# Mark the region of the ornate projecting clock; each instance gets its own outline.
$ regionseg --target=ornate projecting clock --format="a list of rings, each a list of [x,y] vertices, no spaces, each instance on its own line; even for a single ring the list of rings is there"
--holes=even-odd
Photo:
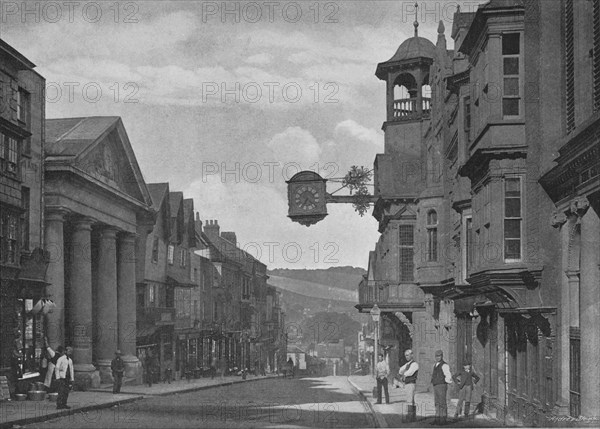
[[[318,222],[327,216],[326,203],[326,180],[316,173],[311,171],[303,171],[293,176],[288,182],[288,193],[289,211],[288,216],[294,221],[306,226],[309,226]]]

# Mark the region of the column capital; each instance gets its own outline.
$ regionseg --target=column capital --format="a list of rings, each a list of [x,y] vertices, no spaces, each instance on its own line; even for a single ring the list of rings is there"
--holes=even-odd
[[[119,242],[124,243],[130,243],[134,244],[139,234],[131,232],[129,232],[121,231],[118,237]]]
[[[96,223],[95,219],[88,217],[83,216],[81,217],[77,217],[72,220],[73,227],[77,230],[87,230],[91,231],[92,224]]]
[[[102,225],[99,229],[101,235],[101,239],[112,239],[112,240],[116,239],[117,234],[120,232],[120,229],[116,227],[108,225]]]
[[[47,206],[44,208],[45,214],[44,216],[46,221],[55,221],[64,222],[67,215],[71,213],[70,209],[60,206]]]
[[[585,214],[589,208],[590,204],[589,200],[585,197],[575,197],[570,203],[567,213],[578,217],[577,223],[580,223],[581,219]]]

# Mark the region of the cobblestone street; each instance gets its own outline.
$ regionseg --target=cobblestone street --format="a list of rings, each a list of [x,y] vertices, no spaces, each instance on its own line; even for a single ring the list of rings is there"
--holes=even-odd
[[[147,398],[123,406],[77,414],[37,424],[27,425],[28,428],[109,428],[224,427],[374,427],[374,422],[370,413],[348,382],[346,377],[328,377],[322,378],[288,379],[279,378],[168,396]]]

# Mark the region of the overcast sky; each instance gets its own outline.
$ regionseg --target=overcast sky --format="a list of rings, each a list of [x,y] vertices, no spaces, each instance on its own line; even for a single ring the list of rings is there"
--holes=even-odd
[[[413,35],[414,1],[260,2],[147,1],[135,2],[2,2],[0,36],[37,65],[37,71],[47,79],[47,118],[101,115],[121,116],[147,183],[169,181],[171,191],[179,190],[193,200],[202,220],[218,219],[222,231],[235,231],[240,245],[272,268],[325,268],[338,265],[367,266],[369,252],[378,240],[377,223],[370,213],[361,218],[350,205],[328,204],[329,217],[309,229],[287,219],[287,194],[285,181],[300,169],[318,169],[323,177],[342,177],[352,164],[372,167],[375,155],[383,151],[382,123],[385,118],[385,84],[374,76],[377,63],[388,60],[403,40]],[[463,11],[474,11],[479,2],[419,1],[419,35],[436,42],[439,19],[444,20],[449,49],[453,14],[459,2]]]

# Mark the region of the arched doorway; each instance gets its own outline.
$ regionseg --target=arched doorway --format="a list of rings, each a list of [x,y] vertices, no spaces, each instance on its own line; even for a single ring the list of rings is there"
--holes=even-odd
[[[381,336],[380,341],[381,347],[385,349],[388,356],[390,371],[391,375],[397,375],[400,367],[406,363],[404,356],[404,350],[413,348],[412,337],[412,326],[411,313],[404,314],[400,312],[392,313],[383,312],[382,317]]]

